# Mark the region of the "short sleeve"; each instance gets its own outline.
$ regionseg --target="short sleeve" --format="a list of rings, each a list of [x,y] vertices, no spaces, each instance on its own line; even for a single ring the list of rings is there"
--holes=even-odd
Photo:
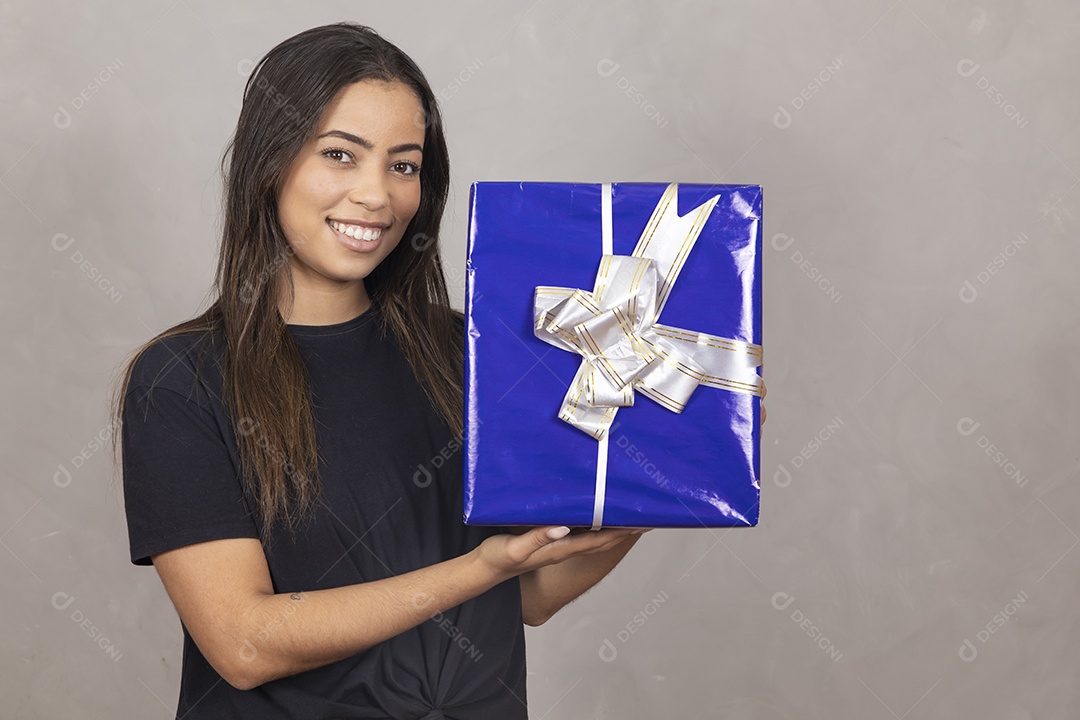
[[[212,412],[184,394],[170,388],[137,386],[129,390],[124,400],[122,431],[122,473],[131,562],[136,565],[152,565],[151,555],[186,545],[217,539],[237,537],[259,538],[257,528],[246,508],[240,483],[230,451]]]

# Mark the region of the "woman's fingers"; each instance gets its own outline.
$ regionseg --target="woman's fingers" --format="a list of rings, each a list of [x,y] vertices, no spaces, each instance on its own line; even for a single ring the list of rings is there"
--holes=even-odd
[[[547,537],[553,540],[557,540],[567,535],[572,531],[568,526],[559,526],[547,530]]]
[[[585,551],[581,554],[592,554],[606,552],[615,548],[625,542],[628,537],[633,537],[632,534],[627,533],[615,539],[610,540],[601,545],[590,550]]]
[[[610,550],[635,532],[635,528],[607,528],[596,531],[580,528],[573,532],[567,526],[541,526],[527,529],[520,534],[515,533],[497,534],[486,539],[477,550],[479,555],[495,570],[510,577],[548,565],[561,562],[577,555],[589,554]]]
[[[761,424],[763,425],[765,421],[766,417],[766,409],[764,404],[764,400],[766,396],[767,392],[767,388],[763,379],[762,381],[762,393],[761,397],[762,401],[761,408]]]
[[[634,530],[630,528],[608,528],[597,531],[585,530],[577,532],[572,532],[566,526],[540,527],[530,533],[531,544],[534,552],[542,550],[549,546],[557,546],[559,552],[555,553],[556,547],[549,548],[553,554],[559,555],[561,559],[575,555],[594,551],[598,548],[619,542]]]
[[[579,554],[588,554],[605,551],[620,543],[633,532],[633,528],[606,528],[596,531],[583,529],[582,531],[567,536],[563,541],[563,551],[567,557]]]
[[[557,541],[570,534],[570,528],[565,526],[556,526],[554,527],[542,527],[534,529],[528,536],[534,551],[542,548],[552,543]]]

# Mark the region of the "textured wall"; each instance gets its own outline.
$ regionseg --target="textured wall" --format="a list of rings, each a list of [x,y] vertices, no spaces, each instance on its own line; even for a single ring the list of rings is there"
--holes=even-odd
[[[107,392],[128,352],[153,333],[192,315],[207,302],[218,229],[218,160],[236,120],[245,74],[259,55],[301,29],[346,18],[369,23],[416,58],[443,99],[455,178],[444,248],[454,298],[462,299],[467,185],[477,179],[747,182],[765,186],[765,375],[770,391],[762,457],[762,525],[751,530],[652,531],[602,584],[528,636],[531,710],[547,718],[1077,718],[1079,549],[1078,422],[1077,216],[1080,200],[1079,6],[1069,0],[938,3],[927,0],[598,3],[323,3],[303,9],[295,4],[191,0],[82,4],[25,0],[0,7],[4,113],[0,120],[4,361],[0,511],[0,627],[0,713],[7,717],[172,717],[179,682],[181,626],[154,570],[129,565],[121,499],[108,448]]]

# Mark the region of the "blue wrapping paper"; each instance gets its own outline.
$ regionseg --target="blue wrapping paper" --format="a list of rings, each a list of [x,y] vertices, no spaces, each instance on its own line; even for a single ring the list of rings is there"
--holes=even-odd
[[[537,285],[592,289],[601,258],[602,190],[601,184],[481,182],[472,184],[466,286],[464,521],[472,525],[593,525],[599,441],[559,418],[560,406],[583,357],[549,345],[534,335],[533,299]],[[638,393],[632,407],[620,407],[608,438],[603,526],[698,527],[756,526],[760,493],[760,397],[752,394],[699,385],[679,414]],[[677,190],[678,214],[685,214],[717,195],[719,201],[708,217],[657,321],[668,325],[761,345],[761,186],[680,184]],[[630,256],[667,186],[661,183],[621,183],[611,185],[612,253]]]

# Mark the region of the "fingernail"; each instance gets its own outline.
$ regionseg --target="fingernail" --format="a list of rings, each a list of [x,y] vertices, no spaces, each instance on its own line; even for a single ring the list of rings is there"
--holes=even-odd
[[[570,528],[565,526],[561,526],[548,531],[548,535],[551,539],[555,540],[560,539],[564,537],[570,533]]]

